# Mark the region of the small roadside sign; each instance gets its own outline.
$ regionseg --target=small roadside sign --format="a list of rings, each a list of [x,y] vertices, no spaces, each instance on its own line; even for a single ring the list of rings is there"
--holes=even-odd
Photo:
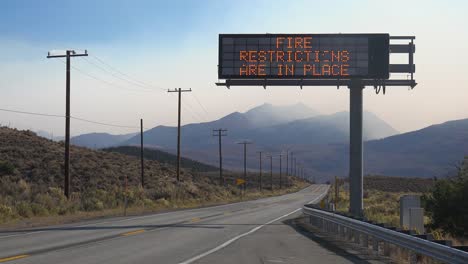
[[[245,183],[245,180],[243,179],[237,178],[236,181],[236,185],[241,185]]]
[[[325,200],[321,200],[320,204],[320,208],[324,209],[325,207]]]

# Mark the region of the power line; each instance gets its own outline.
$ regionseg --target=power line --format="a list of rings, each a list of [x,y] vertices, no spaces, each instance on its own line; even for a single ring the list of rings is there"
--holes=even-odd
[[[205,107],[204,107],[196,96],[194,92],[193,94],[192,94],[194,98],[206,114],[208,116],[209,116],[208,112]]]
[[[99,78],[84,71],[75,66],[72,66],[73,69],[76,70],[82,74],[83,74],[98,81],[102,82],[110,86],[117,87],[127,90],[132,91],[147,92],[151,92],[156,91],[153,89],[149,89],[144,86],[140,85],[139,86],[146,90],[136,90],[125,87]],[[204,118],[194,110],[192,105],[190,103],[186,102],[182,107],[187,108],[188,112],[193,118],[199,122],[204,122],[204,120],[209,120],[206,118]],[[89,63],[94,65],[102,70],[107,72],[115,77],[120,79],[125,80],[109,72],[100,66],[95,64],[92,62],[86,59]],[[108,67],[112,67],[110,65],[106,64]],[[120,73],[124,76],[126,74]],[[158,87],[157,87],[159,89],[163,89]]]
[[[40,113],[34,112],[22,111],[7,109],[0,108],[0,111],[6,112],[10,112],[15,113],[33,115],[38,116],[55,117],[60,118],[64,118],[67,116],[51,114]],[[77,120],[90,123],[102,125],[107,126],[125,128],[138,128],[140,127],[134,126],[119,125],[107,123],[90,120],[78,117],[70,116],[71,119]]]
[[[163,91],[167,90],[157,86],[147,84],[147,83],[132,77],[131,76],[112,66],[96,56],[91,54],[94,59],[112,71],[121,75],[127,79],[124,79],[107,70],[100,66],[85,58],[84,59],[95,66],[107,72],[117,78],[121,79],[125,81],[130,82],[144,88],[148,89],[148,88],[153,90],[155,89]],[[206,118],[204,118],[194,110],[190,103],[186,102],[185,104],[189,109],[190,114],[197,119],[202,122],[204,120],[208,121],[208,112],[204,106],[201,103],[198,98],[194,95],[195,99],[202,109],[207,115]]]
[[[77,67],[73,65],[71,65],[71,69],[72,68],[78,72],[89,77],[98,81],[106,84],[109,86],[115,87],[129,91],[140,92],[151,92],[151,90],[138,90],[129,88],[104,80],[86,72]],[[61,60],[58,60],[61,62],[65,64],[65,62]]]
[[[75,120],[77,120],[90,123],[97,124],[101,125],[114,127],[127,128],[135,128],[137,129],[141,127],[133,126],[119,125],[106,123],[94,121],[81,118],[75,117],[72,116],[71,118]]]
[[[164,91],[166,91],[166,89],[165,89],[151,85],[148,84],[144,82],[138,80],[121,71],[105,62],[101,59],[96,56],[91,54],[91,56],[102,64],[104,65],[115,72],[116,72],[126,77],[134,82],[139,83],[144,86],[149,87],[155,88]]]
[[[111,75],[116,78],[137,86],[141,87],[144,89],[148,90],[152,90],[154,89],[150,89],[146,86],[131,80],[127,78],[123,78],[116,74],[95,63],[88,59],[84,57],[82,58],[88,63]]]
[[[64,118],[66,116],[58,115],[48,114],[38,113],[22,111],[13,110],[9,109],[0,109],[0,111],[7,112],[17,113],[24,114],[34,115],[39,116],[56,117]]]
[[[187,110],[188,110],[192,117],[201,123],[204,122],[205,118],[203,118],[200,114],[195,111],[194,110],[192,106],[186,100],[185,103],[182,107],[183,107]]]
[[[155,91],[155,89],[166,91],[165,89],[147,84],[134,78],[133,78],[112,66],[92,54],[91,56],[105,66],[113,71],[118,73],[121,75],[126,77],[126,79],[119,76],[100,66],[86,58],[83,58],[86,62],[115,77],[121,80],[125,81],[142,88],[143,90],[136,90],[122,86],[112,82],[107,81],[86,72],[79,68],[75,66],[70,66],[75,70],[84,75],[113,87],[118,87],[129,91],[150,92]],[[190,103],[186,102],[183,107],[187,107],[190,115],[195,119],[200,122],[208,121],[208,116],[205,118],[200,115],[193,107]],[[195,96],[195,99],[205,113],[208,113],[204,107],[199,100]]]

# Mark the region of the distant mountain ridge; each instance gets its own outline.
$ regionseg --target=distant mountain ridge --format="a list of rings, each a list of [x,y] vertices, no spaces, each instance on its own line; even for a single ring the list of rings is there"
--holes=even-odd
[[[188,158],[216,166],[218,142],[212,135],[212,129],[221,128],[228,128],[228,136],[223,138],[223,148],[224,164],[227,169],[238,169],[242,167],[241,145],[235,144],[244,139],[250,139],[254,144],[250,145],[247,156],[249,161],[247,166],[251,170],[257,170],[258,158],[256,151],[263,151],[271,153],[278,153],[290,148],[309,174],[324,180],[334,175],[346,177],[348,172],[349,146],[349,112],[340,112],[322,116],[316,111],[301,104],[289,106],[275,106],[268,104],[263,104],[244,113],[235,112],[216,120],[210,122],[189,124],[182,127],[182,155]],[[468,155],[468,119],[456,120],[432,126],[416,131],[401,134],[373,113],[365,110],[363,120],[365,173],[409,177],[425,177],[444,176],[451,172],[457,162],[463,159],[463,155]],[[171,153],[175,153],[177,132],[177,127],[158,126],[144,132],[145,147],[152,147]],[[71,142],[82,144],[84,141],[89,147],[111,144],[120,145],[139,145],[140,141],[139,135],[123,140],[120,136],[110,137],[105,134],[89,134]],[[88,137],[98,139],[101,145],[90,145],[93,140],[85,141]],[[272,167],[278,170],[276,162]]]
[[[235,112],[215,121],[196,124],[189,124],[182,127],[182,140],[186,149],[205,147],[211,148],[216,142],[209,140],[199,140],[209,136],[213,128],[227,128],[230,136],[226,140],[232,143],[245,139],[249,139],[263,146],[274,146],[280,144],[294,144],[307,140],[309,144],[317,142],[324,143],[338,143],[347,141],[349,128],[349,113],[341,112],[330,115],[319,115],[318,112],[302,104],[298,104],[287,106],[274,106],[270,104],[263,104],[244,113]],[[145,143],[151,146],[165,149],[169,151],[175,148],[176,127],[159,126],[144,132]],[[385,137],[399,133],[395,129],[372,113],[365,111],[364,116],[364,138],[367,140]],[[140,139],[136,136],[121,144],[126,145],[137,145]]]
[[[419,130],[401,134],[381,139],[364,142],[364,170],[365,174],[411,177],[443,177],[453,174],[457,165],[468,153],[468,119],[461,119],[430,126]],[[348,176],[349,148],[347,144],[331,144],[301,147],[298,146],[297,153],[305,158],[302,160],[312,174],[325,178],[335,175],[342,176]]]
[[[135,136],[138,133],[134,133],[119,135],[114,135],[106,133],[88,133],[90,134],[85,134],[73,137],[70,140],[72,144],[79,146],[87,147],[93,149],[104,148],[118,145],[123,142]]]
[[[266,103],[259,106],[251,109],[244,113],[244,115],[254,127],[262,127],[275,125],[301,119],[308,118],[319,115],[320,114],[316,110],[312,109],[301,103],[296,104],[292,105],[278,106],[274,106],[271,104]]]

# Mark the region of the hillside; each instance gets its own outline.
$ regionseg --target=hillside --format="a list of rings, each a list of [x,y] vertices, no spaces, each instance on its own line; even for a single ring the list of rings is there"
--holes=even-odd
[[[161,163],[168,164],[172,166],[176,166],[177,156],[160,150],[154,149],[144,148],[144,159],[153,160],[157,161]],[[181,157],[181,168],[188,168],[193,171],[202,172],[216,171],[220,168],[213,166],[209,165],[196,161],[187,158]],[[115,152],[135,157],[140,158],[140,148],[132,146],[122,146],[118,147],[114,147],[102,149],[103,151],[110,152]]]
[[[213,203],[221,203],[238,199],[238,188],[233,185],[233,180],[227,181],[228,185],[224,187],[218,185],[218,179],[215,174],[192,173],[190,169],[182,169],[180,183],[176,183],[174,166],[149,159],[145,160],[145,189],[140,188],[140,160],[136,157],[115,152],[99,151],[81,147],[71,146],[71,181],[72,199],[67,201],[62,193],[63,179],[63,155],[64,147],[62,142],[58,143],[38,136],[32,132],[0,127],[0,222],[35,216],[43,216],[73,214],[80,211],[96,211],[121,207],[124,202],[124,197],[127,196],[129,206],[142,207],[146,210],[156,210],[164,208],[195,206]],[[256,178],[250,181],[248,197],[257,197],[278,194],[277,192],[265,192],[261,194],[255,191]],[[290,179],[290,192],[305,185],[294,179]],[[128,191],[124,190],[126,179],[128,179]]]
[[[431,126],[418,130],[378,140],[372,140],[364,143],[364,168],[365,174],[398,176],[405,177],[422,177],[426,178],[439,177],[444,177],[453,173],[458,165],[468,153],[468,119],[462,119]],[[324,179],[333,175],[346,176],[348,168],[348,146],[344,144],[330,144],[326,145],[302,146],[297,147],[297,154],[303,156],[308,169]]]
[[[113,135],[106,133],[88,133],[90,134],[85,134],[73,137],[70,139],[71,143],[75,145],[80,146],[96,149],[108,147],[117,145],[124,141],[125,141],[135,136],[137,133],[126,134],[120,135]]]

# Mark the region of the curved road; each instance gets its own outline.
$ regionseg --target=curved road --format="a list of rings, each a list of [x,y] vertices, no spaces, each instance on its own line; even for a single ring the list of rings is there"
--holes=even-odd
[[[78,264],[97,263],[310,263],[311,254],[320,259],[320,263],[349,263],[350,261],[329,251],[295,231],[285,220],[301,214],[300,209],[304,204],[317,201],[328,189],[328,185],[313,185],[299,192],[282,196],[218,206],[154,214],[135,217],[119,217],[98,221],[93,221],[26,230],[0,231],[0,262],[15,263],[74,263]]]

